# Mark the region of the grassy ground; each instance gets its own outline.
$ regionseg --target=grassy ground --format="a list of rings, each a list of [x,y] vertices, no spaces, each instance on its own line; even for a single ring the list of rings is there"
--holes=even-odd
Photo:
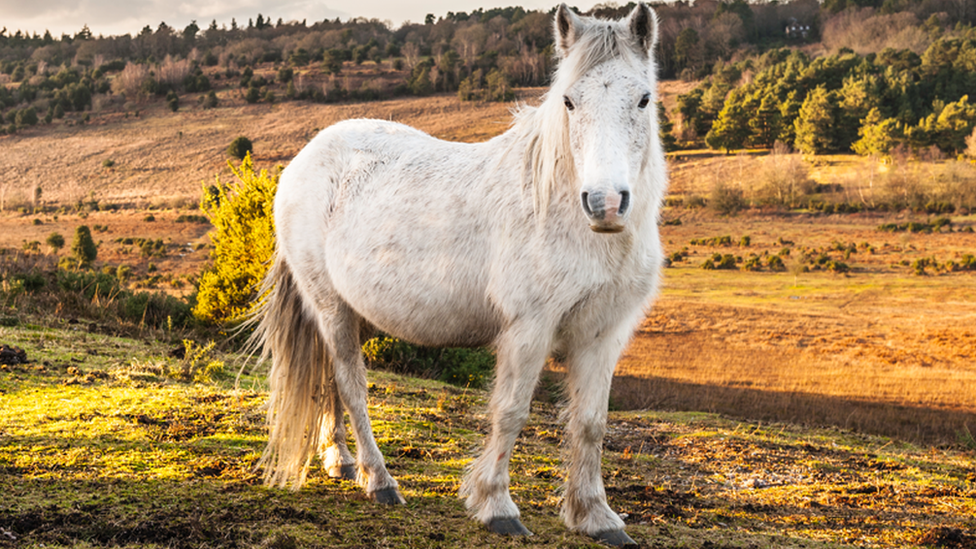
[[[567,532],[558,520],[561,430],[555,405],[539,400],[514,452],[512,489],[534,538],[513,540],[493,536],[468,519],[456,494],[464,468],[479,449],[487,425],[484,393],[372,371],[369,402],[379,443],[409,503],[400,508],[376,507],[353,483],[330,481],[317,468],[308,487],[298,492],[264,489],[254,468],[265,438],[262,405],[266,399],[261,375],[244,374],[239,390],[233,388],[234,359],[209,384],[175,380],[181,361],[165,357],[174,344],[111,337],[68,326],[53,328],[26,326],[0,329],[2,341],[25,348],[31,363],[2,367],[0,382],[0,546],[305,547],[595,547],[588,539]],[[810,430],[788,425],[735,421],[704,413],[613,412],[604,457],[604,475],[612,508],[627,515],[628,531],[646,547],[976,547],[976,472],[971,453],[925,448],[839,430]]]

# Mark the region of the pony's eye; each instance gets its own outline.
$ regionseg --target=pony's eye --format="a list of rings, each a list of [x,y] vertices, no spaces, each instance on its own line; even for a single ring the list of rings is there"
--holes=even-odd
[[[642,109],[646,108],[649,102],[650,98],[650,94],[648,93],[649,94],[644,94],[640,101],[639,101],[638,106],[641,110]]]
[[[565,107],[570,111],[572,111],[576,108],[572,102],[568,97],[564,96],[563,98]]]

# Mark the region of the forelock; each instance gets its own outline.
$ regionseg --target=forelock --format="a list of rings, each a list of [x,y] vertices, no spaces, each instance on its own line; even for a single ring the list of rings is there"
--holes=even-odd
[[[574,43],[560,61],[552,86],[552,91],[560,90],[561,93],[595,67],[613,59],[621,59],[637,68],[647,65],[649,61],[636,50],[625,20],[619,21],[610,21],[598,18],[582,16],[580,19],[582,23],[577,30]]]

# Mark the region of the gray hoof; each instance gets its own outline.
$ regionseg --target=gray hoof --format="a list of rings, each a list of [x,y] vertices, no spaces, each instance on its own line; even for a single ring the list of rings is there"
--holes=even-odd
[[[370,494],[370,496],[375,502],[386,505],[401,505],[406,503],[406,501],[396,488],[388,488],[379,490]]]
[[[348,465],[343,465],[329,469],[328,474],[330,478],[348,480],[356,480],[357,475],[356,472],[356,464],[346,464]]]
[[[503,535],[520,536],[532,536],[533,534],[520,522],[518,518],[495,518],[490,520],[487,524],[488,529],[494,533]]]
[[[638,543],[629,536],[622,530],[612,530],[595,534],[593,538],[599,542],[612,547],[637,547]]]

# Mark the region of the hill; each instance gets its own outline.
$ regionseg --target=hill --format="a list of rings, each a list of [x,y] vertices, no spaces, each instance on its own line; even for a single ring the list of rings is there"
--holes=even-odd
[[[214,109],[189,108],[173,114],[161,104],[146,104],[136,116],[121,111],[97,115],[88,125],[39,127],[3,138],[5,153],[0,161],[0,168],[10,175],[0,187],[5,208],[12,211],[29,204],[35,187],[41,187],[43,204],[64,205],[95,199],[106,205],[161,206],[197,203],[203,184],[212,184],[215,173],[228,175],[225,150],[235,136],[246,135],[254,142],[256,161],[264,167],[285,164],[321,129],[346,118],[369,117],[388,119],[418,127],[438,137],[454,140],[481,140],[505,130],[510,120],[508,103],[460,102],[449,96],[395,100],[361,104],[325,105],[303,102],[292,102],[269,105],[249,105],[234,92],[221,92],[221,105]]]

